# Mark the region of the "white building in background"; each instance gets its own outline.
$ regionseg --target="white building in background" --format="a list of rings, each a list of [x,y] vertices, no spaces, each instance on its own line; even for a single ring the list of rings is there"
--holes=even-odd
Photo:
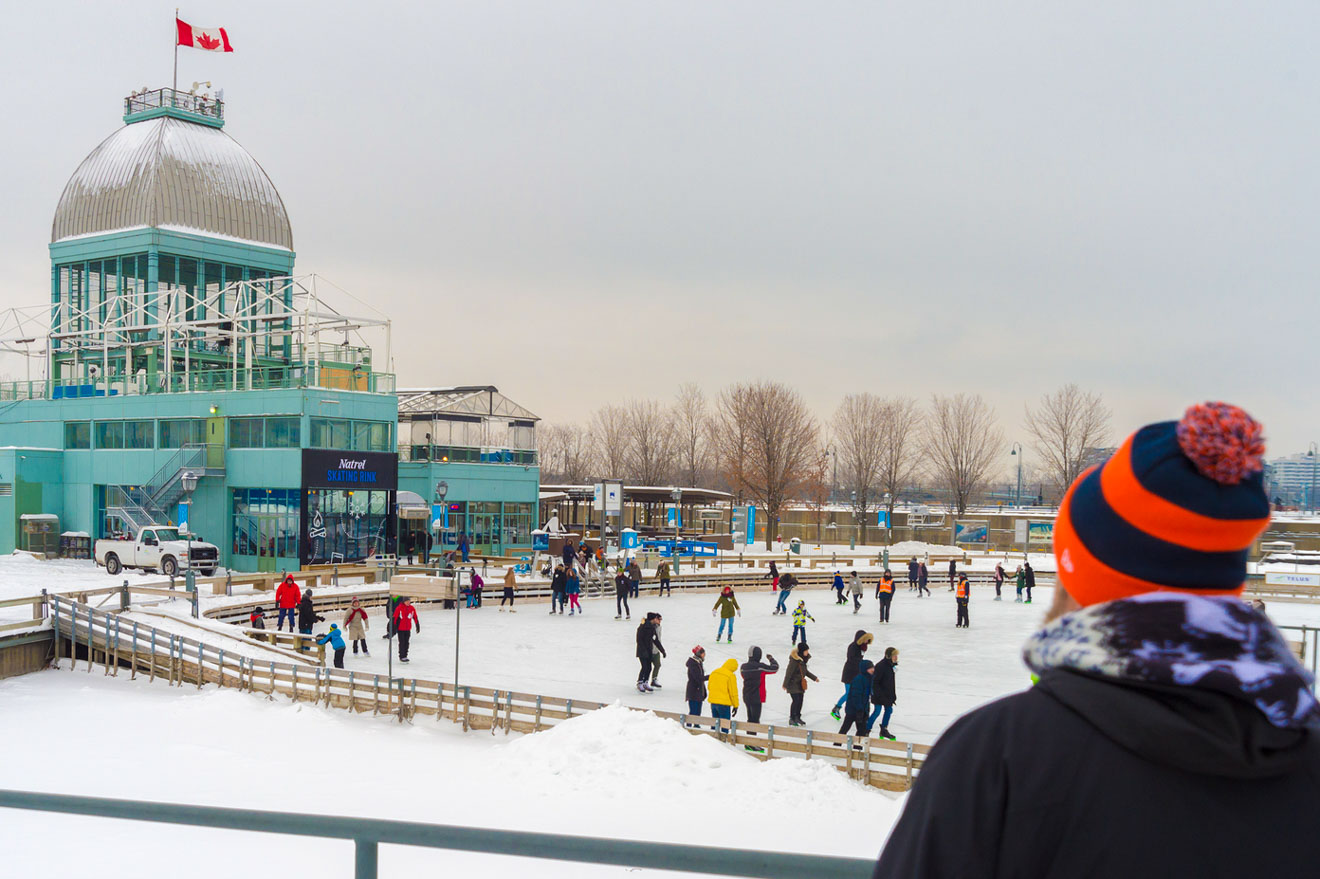
[[[1277,501],[1286,506],[1313,509],[1313,491],[1320,494],[1320,462],[1308,452],[1304,452],[1267,461],[1265,469],[1265,481],[1267,493],[1271,501]]]

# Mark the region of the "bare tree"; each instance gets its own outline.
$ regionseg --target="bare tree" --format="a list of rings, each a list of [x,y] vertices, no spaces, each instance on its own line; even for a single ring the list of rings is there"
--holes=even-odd
[[[822,544],[822,528],[825,509],[829,502],[831,487],[829,483],[829,455],[822,449],[809,462],[801,488],[802,495],[815,520],[817,545]]]
[[[590,431],[581,425],[573,424],[555,424],[538,429],[537,436],[543,481],[550,483],[561,482],[573,484],[584,484],[591,475],[594,458]]]
[[[626,411],[622,406],[607,405],[600,408],[593,414],[591,428],[596,457],[597,469],[604,470],[599,475],[608,478],[629,478],[625,471],[629,452],[628,420]]]
[[[706,471],[710,432],[710,418],[704,393],[696,383],[686,383],[680,386],[673,411],[675,442],[678,453],[678,464],[681,471],[680,479],[685,485],[695,487],[702,485]]]
[[[738,487],[735,492],[756,501],[766,512],[766,549],[770,549],[785,505],[806,479],[819,451],[817,425],[798,393],[783,385],[770,382],[733,385],[721,394],[718,409],[720,454],[730,478]]]
[[[1060,492],[1067,489],[1083,470],[1089,453],[1106,442],[1109,435],[1110,410],[1103,402],[1101,395],[1084,392],[1075,384],[1069,383],[1052,393],[1043,396],[1037,408],[1025,407],[1025,427],[1033,439],[1032,448],[1040,458],[1047,482],[1052,482]]]
[[[843,485],[851,494],[851,504],[855,522],[860,524],[860,543],[867,544],[867,524],[878,499],[880,472],[885,450],[886,430],[884,422],[885,404],[878,396],[868,393],[847,395],[837,408],[831,423],[835,438],[835,450],[843,471]]]
[[[992,467],[1001,455],[1004,441],[992,408],[978,395],[957,394],[952,396],[934,395],[924,434],[924,453],[933,481],[948,492],[949,502],[959,516],[964,514],[969,504],[983,489]]]
[[[675,447],[675,426],[672,412],[655,400],[632,400],[626,405],[624,419],[627,445],[624,460],[629,478],[642,485],[654,486],[668,484],[674,469]]]
[[[924,415],[915,399],[903,397],[897,397],[885,400],[883,412],[883,446],[879,468],[879,488],[887,497],[885,503],[892,528],[893,513],[900,491],[910,486],[917,479],[921,452]]]

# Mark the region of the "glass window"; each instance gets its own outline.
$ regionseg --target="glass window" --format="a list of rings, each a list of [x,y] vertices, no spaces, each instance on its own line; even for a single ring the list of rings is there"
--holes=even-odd
[[[163,420],[159,422],[159,448],[166,449],[181,448],[186,445],[200,444],[205,443],[206,427],[205,421],[200,419],[183,419],[179,420]]]
[[[366,558],[371,553],[385,551],[387,532],[391,518],[388,513],[388,493],[381,491],[349,491],[330,489],[314,489],[307,492],[309,556],[313,563],[343,560],[350,561]]]
[[[233,551],[234,555],[286,558],[297,558],[298,552],[299,507],[299,489],[234,489],[232,493],[233,503]]]
[[[65,422],[65,449],[91,449],[91,431],[90,422]]]
[[[229,420],[230,432],[230,448],[261,448],[264,444],[264,418],[235,418]]]
[[[310,447],[317,448],[344,449],[350,449],[350,422],[340,419],[317,418],[311,420],[311,440]]]
[[[292,417],[274,417],[266,419],[265,432],[266,446],[270,448],[300,448],[300,417]]]
[[[95,422],[95,446],[99,449],[124,449],[124,423],[117,421]]]
[[[155,433],[155,422],[147,420],[148,421],[130,421],[124,422],[124,447],[130,449],[150,449],[154,447]]]
[[[367,448],[372,451],[391,451],[390,436],[390,424],[383,422],[370,422],[369,427],[369,440]]]

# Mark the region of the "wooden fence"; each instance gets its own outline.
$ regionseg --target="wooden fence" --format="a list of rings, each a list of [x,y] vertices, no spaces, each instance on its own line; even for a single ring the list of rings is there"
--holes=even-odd
[[[45,595],[4,600],[0,600],[0,608],[19,607],[26,605],[31,605],[32,616],[30,620],[23,620],[7,623],[0,623],[0,632],[24,628],[30,628],[39,624],[44,619],[45,605]]]
[[[405,678],[391,681],[375,674],[252,659],[197,640],[167,632],[53,595],[50,602],[57,647],[55,664],[58,668],[66,644],[70,669],[79,669],[78,648],[83,648],[82,669],[117,676],[123,667],[133,678],[142,673],[177,686],[194,685],[200,689],[205,683],[353,711],[395,715],[410,722],[427,716],[462,724],[464,730],[535,732],[572,717],[604,707],[603,703]],[[823,760],[868,785],[890,790],[907,790],[930,749],[926,746],[835,734],[796,727],[785,728],[657,711],[655,715],[682,723],[694,734],[708,734],[734,745],[750,745],[764,750],[753,754],[763,759],[792,756]]]

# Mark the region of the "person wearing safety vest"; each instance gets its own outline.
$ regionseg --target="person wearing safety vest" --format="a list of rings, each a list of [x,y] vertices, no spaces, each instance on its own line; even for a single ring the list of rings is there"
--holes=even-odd
[[[970,585],[966,573],[958,574],[955,597],[957,605],[957,622],[956,627],[970,627],[968,610],[970,594]]]
[[[890,608],[894,593],[895,584],[892,573],[886,570],[877,585],[876,594],[880,604],[880,621],[887,624],[890,620]]]

